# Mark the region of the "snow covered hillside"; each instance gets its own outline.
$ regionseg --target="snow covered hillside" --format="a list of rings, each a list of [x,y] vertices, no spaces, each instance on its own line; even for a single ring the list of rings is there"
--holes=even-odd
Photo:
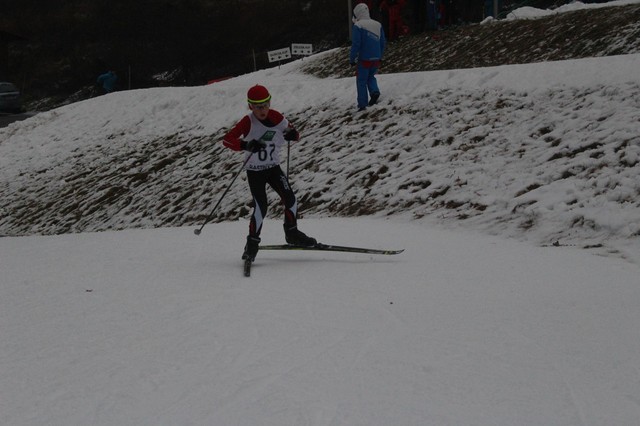
[[[384,74],[379,77],[383,93],[381,103],[363,114],[354,113],[355,91],[353,78],[313,78],[301,71],[341,59],[340,49],[269,70],[261,71],[206,87],[152,89],[117,93],[62,107],[0,130],[0,194],[1,198],[0,235],[54,234],[127,228],[189,225],[203,221],[241,163],[238,155],[222,149],[219,139],[246,111],[244,97],[248,87],[259,82],[268,86],[274,94],[273,107],[285,113],[300,129],[304,139],[292,149],[290,161],[292,180],[301,202],[302,214],[310,217],[367,215],[408,217],[461,225],[545,244],[602,247],[605,252],[617,250],[640,236],[639,144],[639,54],[462,70]],[[244,182],[237,182],[218,210],[214,221],[234,220],[248,215],[249,201]],[[635,9],[638,0],[622,0],[603,5],[570,4],[553,13],[579,11],[611,14],[628,6]],[[624,44],[633,29],[599,41],[604,47]],[[513,12],[528,19],[550,13],[523,8]],[[273,215],[278,215],[277,200],[273,200]]]
[[[300,129],[304,139],[291,149],[291,176],[305,217],[369,215],[390,216],[453,223],[544,244],[574,244],[616,250],[640,236],[640,138],[640,54],[613,57],[463,70],[381,75],[382,101],[361,115],[354,111],[355,91],[353,79],[315,79],[299,72],[301,61],[204,87],[155,89],[116,93],[47,112],[0,130],[1,195],[3,200],[0,235],[52,234],[146,227],[193,225],[203,220],[242,162],[239,155],[223,148],[219,140],[226,129],[247,112],[244,99],[247,88],[256,83],[266,84],[274,94],[273,107],[284,112]],[[249,211],[246,183],[238,181],[220,206],[214,221],[244,218]],[[311,60],[322,61],[322,54]]]

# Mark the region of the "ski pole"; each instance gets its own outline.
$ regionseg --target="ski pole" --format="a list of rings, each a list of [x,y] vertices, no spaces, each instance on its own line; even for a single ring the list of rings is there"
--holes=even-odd
[[[234,176],[232,180],[208,216],[203,224],[199,228],[194,230],[194,235],[199,235],[204,227],[212,218],[217,208],[220,204],[222,200],[228,192],[233,184],[248,162],[252,156],[253,152],[248,155],[248,156],[242,165]]]
[[[290,148],[291,142],[289,141],[287,141],[287,168],[286,166],[287,174],[286,172],[287,180],[289,177],[289,173],[290,155]]]

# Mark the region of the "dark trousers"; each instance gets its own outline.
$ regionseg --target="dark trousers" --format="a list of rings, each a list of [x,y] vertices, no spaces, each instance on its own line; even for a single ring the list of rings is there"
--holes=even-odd
[[[266,191],[267,184],[276,191],[279,196],[284,207],[284,222],[286,228],[296,227],[297,221],[297,203],[295,195],[289,184],[287,177],[283,172],[279,165],[265,170],[257,171],[248,170],[247,173],[248,182],[254,203],[254,209],[250,221],[250,226],[249,235],[256,237],[260,235],[264,219],[266,218],[268,206],[268,201]]]
[[[368,106],[369,98],[369,94],[377,93],[379,96],[380,92],[375,75],[378,69],[376,66],[367,65],[360,61],[358,63],[356,80],[357,98],[357,102],[358,108],[365,108]]]

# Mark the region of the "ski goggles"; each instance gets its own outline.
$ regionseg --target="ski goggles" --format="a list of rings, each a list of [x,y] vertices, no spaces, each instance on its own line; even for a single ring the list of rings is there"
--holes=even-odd
[[[270,103],[268,100],[267,102],[259,103],[250,103],[253,109],[262,110],[268,110],[270,107]]]

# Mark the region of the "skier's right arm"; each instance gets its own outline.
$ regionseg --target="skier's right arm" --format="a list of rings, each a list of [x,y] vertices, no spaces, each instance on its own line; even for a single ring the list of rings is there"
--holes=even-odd
[[[248,134],[251,128],[251,122],[249,117],[245,116],[242,120],[237,123],[224,137],[222,142],[224,146],[231,149],[235,151],[242,151],[244,147],[243,140],[242,138]]]

